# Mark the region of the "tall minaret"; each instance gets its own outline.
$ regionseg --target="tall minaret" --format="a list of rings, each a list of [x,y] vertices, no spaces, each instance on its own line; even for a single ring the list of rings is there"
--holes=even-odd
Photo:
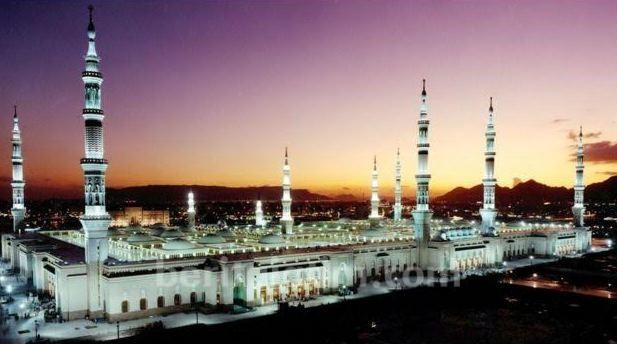
[[[265,226],[264,214],[263,214],[261,197],[259,195],[255,205],[255,225],[261,227]]]
[[[12,139],[12,182],[11,184],[13,192],[13,205],[11,211],[13,219],[13,231],[17,233],[20,229],[20,226],[24,219],[26,210],[24,202],[24,191],[25,183],[23,173],[22,143],[21,139],[21,135],[17,113],[17,105],[14,108],[13,124]]]
[[[486,138],[485,165],[485,172],[483,182],[484,193],[483,206],[480,210],[480,214],[482,218],[482,222],[481,231],[483,235],[495,235],[495,221],[497,213],[495,206],[495,191],[496,181],[494,173],[495,155],[495,136],[492,97],[490,99],[489,116],[485,134]]]
[[[575,227],[584,227],[584,213],[585,209],[584,204],[584,192],[585,188],[583,175],[584,169],[584,162],[583,160],[584,156],[583,135],[581,126],[579,134],[579,139],[577,148],[576,169],[576,178],[574,188],[574,205],[572,208],[574,219],[574,223]]]
[[[291,201],[292,203],[291,194],[290,167],[288,161],[288,152],[286,146],[285,151],[285,158],[283,170],[283,178],[282,187],[283,191],[282,202],[282,216],[280,220],[282,230],[284,234],[293,234],[293,219],[291,215]]]
[[[194,195],[192,191],[191,190],[188,194],[188,208],[187,212],[188,220],[188,230],[192,232],[195,231],[195,214],[196,216],[195,206]]]
[[[107,231],[112,217],[106,212],[105,199],[105,174],[107,167],[107,161],[104,157],[103,138],[103,122],[104,116],[101,106],[101,93],[102,75],[99,70],[99,59],[95,47],[95,27],[92,19],[93,7],[89,6],[90,18],[87,31],[88,41],[88,49],[85,58],[86,68],[82,75],[82,79],[85,85],[85,105],[83,111],[83,117],[85,121],[85,158],[81,159],[81,166],[84,172],[85,211],[80,220],[82,224],[85,236],[85,258],[87,266],[88,313],[91,318],[102,316],[103,306],[101,291],[100,271],[102,265],[108,257],[108,244]]]
[[[395,170],[395,178],[394,201],[395,201],[394,208],[394,213],[393,217],[394,221],[400,221],[402,218],[402,204],[401,200],[402,196],[401,179],[401,168],[400,155],[400,151],[397,147],[397,152]]]
[[[380,201],[378,193],[379,186],[378,185],[378,174],[376,162],[376,157],[375,155],[374,160],[373,168],[371,176],[371,197],[370,201],[371,205],[371,211],[369,217],[369,221],[372,228],[377,227],[381,219],[379,212],[379,207]]]
[[[431,232],[430,223],[432,213],[429,208],[429,182],[431,177],[428,170],[428,155],[429,151],[428,130],[429,126],[428,113],[427,94],[425,85],[425,81],[423,78],[423,86],[421,95],[420,114],[418,122],[418,138],[417,142],[418,160],[417,172],[415,176],[417,186],[416,189],[416,207],[412,214],[414,221],[416,244],[426,244],[430,239]],[[423,259],[420,259],[420,265]]]

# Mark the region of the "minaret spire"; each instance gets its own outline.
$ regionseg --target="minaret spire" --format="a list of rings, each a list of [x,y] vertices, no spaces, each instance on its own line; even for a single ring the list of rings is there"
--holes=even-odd
[[[255,225],[260,227],[264,227],[266,223],[265,223],[263,211],[262,206],[262,202],[260,194],[258,194],[256,203],[255,204]]]
[[[103,309],[101,279],[101,267],[108,257],[108,243],[107,232],[111,219],[106,210],[105,181],[105,175],[107,167],[107,161],[104,157],[103,122],[104,118],[101,102],[101,87],[103,79],[99,69],[99,58],[96,52],[95,45],[96,34],[92,15],[93,7],[89,7],[90,20],[87,28],[88,48],[85,58],[85,71],[81,73],[85,88],[85,99],[82,113],[85,123],[85,156],[81,161],[81,166],[84,172],[84,187],[85,209],[84,213],[80,218],[85,236],[85,258],[87,267],[88,315],[93,318],[102,316]]]
[[[195,225],[196,225],[195,216],[196,215],[195,204],[194,195],[192,191],[189,191],[188,196],[188,202],[187,200],[188,206],[187,212],[188,222],[188,226],[187,226],[189,231],[193,232],[196,230]]]
[[[371,211],[369,217],[369,221],[372,229],[378,227],[381,217],[379,213],[379,207],[380,201],[378,193],[379,188],[378,183],[378,174],[376,156],[375,154],[373,162],[373,168],[371,176],[371,197],[370,201],[371,207]]]
[[[291,193],[290,168],[288,161],[288,151],[286,146],[285,148],[285,155],[283,171],[283,180],[282,184],[283,194],[281,202],[282,202],[282,215],[280,221],[282,228],[284,234],[293,234],[293,219],[291,215],[291,202],[292,204]]]
[[[493,120],[494,120],[492,97],[490,97],[489,116],[485,135],[486,139],[485,162],[485,172],[483,180],[484,195],[483,202],[483,206],[480,210],[480,214],[482,218],[482,222],[481,231],[483,235],[495,235],[495,221],[497,213],[495,206],[495,195],[496,179],[494,174],[495,154],[495,133]]]
[[[428,157],[430,144],[428,139],[429,127],[427,95],[424,78],[423,78],[423,87],[420,99],[420,112],[418,122],[418,133],[417,144],[418,158],[417,171],[415,176],[416,182],[416,205],[415,209],[412,213],[414,224],[415,240],[417,248],[417,265],[426,269],[428,262],[428,246],[431,236],[431,227],[430,223],[432,216],[432,212],[429,207],[429,183],[431,176],[428,169]]]
[[[21,230],[21,225],[25,217],[26,212],[24,194],[25,183],[23,173],[23,164],[22,149],[21,132],[19,126],[19,121],[17,113],[17,105],[14,105],[13,125],[12,136],[12,182],[11,182],[13,197],[13,205],[11,211],[13,219],[13,231],[17,232]]]
[[[401,200],[402,196],[401,179],[401,169],[400,154],[400,150],[401,149],[397,148],[396,160],[395,171],[395,178],[394,201],[395,199],[394,208],[394,213],[393,217],[394,221],[400,221],[402,218],[402,207]]]
[[[584,151],[583,138],[582,125],[579,132],[579,138],[577,147],[576,164],[576,178],[574,188],[574,205],[572,208],[574,219],[574,223],[575,227],[584,227],[584,213],[585,209],[584,202],[584,192],[585,188],[584,181]]]

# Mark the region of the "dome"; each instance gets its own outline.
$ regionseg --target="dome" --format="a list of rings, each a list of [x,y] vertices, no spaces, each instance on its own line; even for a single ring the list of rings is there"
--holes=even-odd
[[[176,228],[172,228],[174,229],[164,230],[162,231],[160,235],[161,238],[179,238],[185,236],[185,234],[180,231]]]
[[[279,244],[283,244],[284,242],[283,238],[279,235],[275,234],[268,234],[263,236],[259,239],[259,243],[262,244],[272,244],[270,245]]]
[[[372,229],[367,229],[360,232],[361,237],[362,236],[369,237],[376,237],[381,236],[385,234],[383,230],[380,228],[370,228]]]
[[[205,245],[212,244],[221,244],[226,242],[224,238],[218,234],[215,234],[211,233],[207,235],[198,239],[196,243],[203,244],[207,244]]]
[[[174,239],[176,240],[171,240],[164,244],[163,248],[167,250],[184,250],[191,249],[195,248],[194,244],[191,243],[183,239]]]
[[[220,230],[217,234],[225,238],[232,237],[235,235],[227,228]]]
[[[156,241],[156,239],[147,234],[143,233],[136,233],[131,235],[127,238],[127,242],[133,244],[148,243],[154,241]]]

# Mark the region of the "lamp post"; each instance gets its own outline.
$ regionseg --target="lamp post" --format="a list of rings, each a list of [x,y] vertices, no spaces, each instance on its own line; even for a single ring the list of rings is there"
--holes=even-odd
[[[36,320],[34,321],[35,333],[35,341],[38,340],[38,331],[39,325],[38,320]]]
[[[116,322],[117,332],[117,339],[121,338],[120,337],[120,328],[119,321]]]

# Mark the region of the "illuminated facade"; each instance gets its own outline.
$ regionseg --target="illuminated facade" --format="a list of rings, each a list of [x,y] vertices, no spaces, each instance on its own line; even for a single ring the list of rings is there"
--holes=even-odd
[[[169,225],[170,223],[170,215],[169,210],[147,210],[140,207],[125,207],[123,209],[109,212],[112,218],[111,227],[124,227],[132,225],[149,226],[158,224]]]
[[[476,269],[501,267],[504,262],[534,255],[552,257],[586,253],[591,244],[591,232],[582,224],[583,191],[582,138],[577,153],[575,196],[575,224],[494,223],[490,235],[483,235],[484,229],[475,227],[475,222],[433,219],[429,204],[428,135],[429,124],[426,85],[422,87],[417,143],[418,165],[416,175],[417,190],[413,221],[384,219],[379,215],[378,176],[375,158],[371,178],[371,215],[368,220],[358,220],[294,223],[291,213],[290,170],[286,149],[282,183],[282,215],[279,223],[226,227],[200,225],[196,230],[184,231],[163,226],[120,228],[108,231],[111,218],[105,207],[105,172],[107,165],[103,152],[103,114],[100,101],[101,76],[94,44],[95,33],[91,8],[88,32],[89,45],[83,77],[86,90],[86,103],[83,112],[86,127],[85,158],[80,161],[84,172],[85,210],[81,220],[83,231],[63,230],[6,234],[2,236],[2,255],[37,291],[49,293],[55,298],[57,311],[67,320],[86,317],[103,317],[110,321],[138,318],[193,309],[196,303],[222,307],[263,305],[282,300],[292,300],[332,293],[368,281],[388,280],[391,276],[401,276],[413,269],[443,272],[465,272]],[[262,204],[256,203],[256,220],[263,217]],[[189,196],[189,213],[194,213],[194,198]],[[487,153],[492,151],[487,140]],[[485,200],[485,206],[493,204]]]

